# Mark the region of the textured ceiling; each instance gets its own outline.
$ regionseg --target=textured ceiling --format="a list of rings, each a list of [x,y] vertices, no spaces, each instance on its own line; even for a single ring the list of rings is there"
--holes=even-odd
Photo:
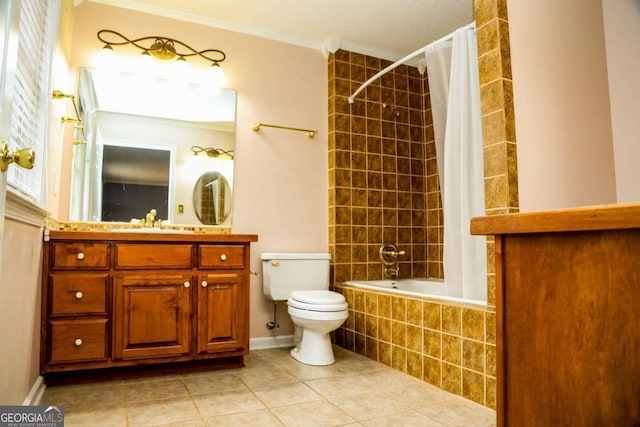
[[[268,38],[320,50],[334,50],[338,47],[348,50],[391,60],[397,60],[464,25],[473,21],[473,0],[87,0],[156,14]]]

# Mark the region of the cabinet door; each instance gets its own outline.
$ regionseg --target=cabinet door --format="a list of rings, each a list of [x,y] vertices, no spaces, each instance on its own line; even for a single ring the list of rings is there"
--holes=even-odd
[[[197,344],[199,353],[242,350],[244,355],[248,350],[248,336],[246,331],[248,327],[247,291],[244,279],[244,272],[239,273],[217,274],[200,274],[198,282],[198,335]]]
[[[115,277],[113,316],[114,324],[114,359],[130,359],[178,356],[190,353],[190,298],[192,275],[151,275],[147,276],[125,275]]]

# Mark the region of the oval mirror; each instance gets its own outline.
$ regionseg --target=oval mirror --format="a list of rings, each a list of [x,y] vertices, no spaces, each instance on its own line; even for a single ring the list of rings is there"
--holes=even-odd
[[[203,173],[195,184],[193,195],[194,210],[198,219],[205,225],[221,225],[228,217],[231,211],[231,188],[226,178],[219,172],[213,171]]]

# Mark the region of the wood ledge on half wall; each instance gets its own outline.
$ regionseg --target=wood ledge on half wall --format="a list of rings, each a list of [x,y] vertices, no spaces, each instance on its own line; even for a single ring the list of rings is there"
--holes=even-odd
[[[471,218],[471,235],[523,234],[529,233],[607,230],[634,229],[640,229],[640,203],[612,204],[523,213],[495,215]]]

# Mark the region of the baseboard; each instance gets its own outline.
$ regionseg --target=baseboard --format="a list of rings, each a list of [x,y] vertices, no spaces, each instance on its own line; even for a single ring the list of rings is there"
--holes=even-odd
[[[293,335],[286,335],[282,336],[250,338],[250,350],[257,350],[274,348],[289,347],[293,346]]]
[[[39,405],[46,389],[46,385],[43,376],[38,376],[28,395],[23,402],[23,406],[28,406]]]

